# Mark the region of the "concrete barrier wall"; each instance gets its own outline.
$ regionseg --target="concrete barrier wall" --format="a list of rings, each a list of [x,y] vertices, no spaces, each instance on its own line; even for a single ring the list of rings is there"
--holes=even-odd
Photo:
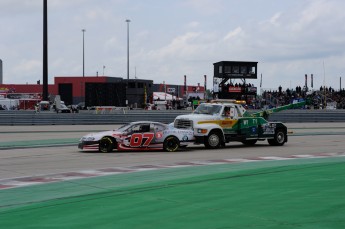
[[[0,126],[3,125],[88,125],[111,124],[121,124],[136,121],[156,121],[166,123],[173,122],[176,116],[183,114],[191,113],[191,111],[179,110],[155,111],[131,110],[130,111],[108,114],[96,114],[92,111],[84,111],[80,113],[61,113],[57,114],[52,112],[47,112],[35,113],[32,111],[0,111]],[[267,119],[270,121],[278,121],[287,123],[298,122],[345,122],[345,110],[288,110],[273,114]]]
[[[282,111],[271,115],[268,120],[271,121],[278,121],[288,123],[292,123],[292,122],[296,123],[301,122],[345,122],[345,110],[285,110],[287,111]]]
[[[173,121],[177,115],[183,114],[187,114],[192,111],[139,111],[131,110],[131,111],[115,113],[97,114],[93,111],[89,111],[77,113],[60,113],[46,112],[36,113],[32,111],[4,111],[0,112],[0,126],[3,125],[88,125],[111,124],[120,124],[127,123],[135,121],[156,121],[166,123],[174,122]]]

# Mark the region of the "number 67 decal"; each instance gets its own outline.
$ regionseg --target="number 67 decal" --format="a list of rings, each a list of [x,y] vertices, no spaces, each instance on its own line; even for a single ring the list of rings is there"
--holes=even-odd
[[[130,141],[130,146],[133,147],[147,146],[151,143],[152,139],[153,141],[154,133],[146,133],[142,134],[138,133],[136,133],[132,135]],[[144,140],[145,139],[147,140]]]

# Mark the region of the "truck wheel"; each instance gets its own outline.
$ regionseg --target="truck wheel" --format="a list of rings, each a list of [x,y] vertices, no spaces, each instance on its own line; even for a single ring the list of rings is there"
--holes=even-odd
[[[222,144],[221,136],[220,133],[215,131],[211,131],[211,132],[205,139],[205,140],[204,144],[206,148],[213,149],[219,148]]]
[[[110,137],[103,137],[99,142],[99,151],[104,153],[111,152],[113,151],[114,147],[115,143],[114,145],[114,140]]]
[[[173,136],[171,136],[167,137],[164,141],[163,145],[163,149],[168,152],[174,152],[178,150],[180,143],[179,144],[179,139],[177,139],[177,138]]]
[[[245,140],[241,142],[243,143],[243,144],[247,146],[252,146],[256,144],[257,140]]]
[[[281,146],[285,144],[286,138],[287,137],[285,131],[281,129],[277,129],[279,130],[276,130],[274,137],[274,139],[268,139],[268,143],[273,146]]]

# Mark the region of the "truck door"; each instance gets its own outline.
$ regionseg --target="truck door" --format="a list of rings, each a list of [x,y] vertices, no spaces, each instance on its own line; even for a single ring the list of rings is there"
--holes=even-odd
[[[221,123],[220,124],[225,134],[233,134],[237,131],[233,130],[233,126],[236,124],[237,120],[236,110],[234,106],[228,105],[229,106],[224,106],[221,119]]]

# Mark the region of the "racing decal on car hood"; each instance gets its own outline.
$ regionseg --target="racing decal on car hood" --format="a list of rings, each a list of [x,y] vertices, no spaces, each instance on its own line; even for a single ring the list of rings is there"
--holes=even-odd
[[[84,138],[91,137],[92,137],[96,140],[98,140],[105,136],[111,136],[115,133],[112,131],[102,131],[104,132],[91,133],[84,136]]]

